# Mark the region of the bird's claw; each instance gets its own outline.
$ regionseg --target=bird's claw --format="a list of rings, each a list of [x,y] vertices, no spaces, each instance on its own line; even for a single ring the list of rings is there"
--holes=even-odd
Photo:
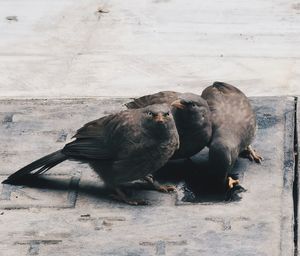
[[[124,202],[124,203],[135,206],[142,205],[148,205],[149,203],[145,200],[141,199],[137,199],[133,200],[129,199],[126,195],[121,189],[117,188],[115,188],[115,190],[116,194],[111,194],[112,198],[118,201]]]
[[[175,191],[176,189],[177,188],[173,185],[162,185],[158,182],[154,180],[152,175],[147,175],[144,179],[146,180],[151,187],[151,188],[156,190],[160,192],[166,193]]]
[[[251,146],[249,146],[241,153],[241,157],[242,156],[249,159],[251,161],[255,161],[257,163],[261,163],[263,161],[263,157],[258,154]]]
[[[228,189],[225,195],[225,201],[240,201],[242,197],[239,194],[243,192],[244,192],[248,191],[240,185],[239,184],[234,186],[230,189]]]
[[[238,179],[236,180],[230,177],[228,177],[228,184],[227,184],[229,189],[231,189],[235,186],[239,184],[239,180]]]
[[[155,189],[160,192],[167,193],[176,191],[176,187],[173,185],[157,185],[159,186],[155,186]]]
[[[258,154],[254,149],[252,153],[250,153],[250,155],[252,159],[253,162],[253,160],[257,163],[261,163],[263,161],[263,157]]]
[[[241,196],[239,194],[246,191],[240,184],[239,186],[239,181],[237,178],[236,180],[231,177],[228,177],[228,182],[227,184],[228,188],[225,197],[225,201],[237,201],[241,200]]]

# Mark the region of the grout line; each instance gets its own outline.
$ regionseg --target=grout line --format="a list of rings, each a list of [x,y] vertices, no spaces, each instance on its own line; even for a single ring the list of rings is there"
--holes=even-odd
[[[294,256],[298,256],[298,216],[299,196],[299,173],[298,166],[299,156],[298,141],[297,120],[298,97],[295,97],[295,104],[294,125],[294,152],[295,160],[294,173],[293,192],[293,196],[294,216]]]

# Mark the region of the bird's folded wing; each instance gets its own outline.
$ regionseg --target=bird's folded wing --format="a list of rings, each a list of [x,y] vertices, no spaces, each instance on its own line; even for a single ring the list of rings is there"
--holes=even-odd
[[[86,158],[91,159],[110,160],[114,159],[128,138],[127,138],[126,134],[129,124],[130,115],[127,111],[123,111],[116,114],[106,116],[88,123],[78,130],[75,136],[76,140],[66,145],[63,150],[63,153],[71,157]]]
[[[110,138],[110,134],[112,134],[117,127],[119,122],[117,115],[109,115],[90,122],[86,124],[81,128],[77,132],[72,138],[76,138],[76,140],[66,145],[63,150],[63,153],[69,156],[74,157],[79,157],[93,159],[101,159],[103,160],[108,159],[112,159],[114,153],[111,146],[109,142]]]
[[[93,138],[97,137],[102,138],[107,136],[107,132],[111,131],[117,127],[119,122],[118,118],[119,119],[117,115],[108,115],[96,120],[90,122],[86,124],[81,128],[77,131],[73,138]]]
[[[76,158],[82,158],[100,160],[108,160],[113,158],[113,153],[110,147],[104,143],[104,141],[100,139],[95,137],[96,138],[78,139],[66,145],[62,151],[65,155]]]

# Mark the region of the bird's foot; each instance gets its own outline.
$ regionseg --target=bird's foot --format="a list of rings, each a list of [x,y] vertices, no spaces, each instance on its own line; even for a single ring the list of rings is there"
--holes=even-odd
[[[172,192],[176,190],[176,187],[173,185],[157,185],[159,186],[155,186],[155,189],[160,192],[167,193]]]
[[[240,184],[239,186],[239,181],[237,178],[236,180],[231,177],[228,177],[227,186],[227,191],[225,195],[225,201],[238,201],[242,198],[241,197],[239,194],[246,191]]]
[[[176,190],[176,187],[173,185],[162,185],[158,182],[154,180],[152,175],[149,175],[144,178],[153,189],[158,191],[161,192],[165,193],[172,192]]]
[[[263,159],[263,157],[259,155],[256,151],[256,150],[253,149],[251,145],[249,145],[240,155],[243,157],[247,158],[251,161],[255,161],[257,163],[261,163]]]
[[[228,189],[225,195],[225,201],[240,201],[242,197],[239,194],[243,192],[244,192],[248,191],[240,185],[238,184],[232,187],[233,188]]]
[[[126,194],[120,189],[119,188],[115,188],[115,190],[116,194],[113,194],[111,195],[115,200],[120,201],[126,203],[130,205],[136,206],[141,205],[147,205],[149,204],[146,200],[138,199],[133,200],[128,198]]]
[[[228,177],[228,181],[227,185],[229,189],[231,189],[235,186],[239,184],[239,180],[238,179],[236,180],[230,177]]]

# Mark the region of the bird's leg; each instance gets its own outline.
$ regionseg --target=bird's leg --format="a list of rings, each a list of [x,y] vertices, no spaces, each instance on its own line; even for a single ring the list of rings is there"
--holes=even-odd
[[[134,206],[141,205],[148,205],[147,201],[143,200],[133,200],[129,199],[125,193],[119,188],[114,188],[114,189],[116,193],[112,195],[114,199],[119,201],[124,202],[130,205],[136,205]]]
[[[263,159],[263,157],[262,157],[253,149],[251,145],[249,145],[240,155],[243,157],[247,158],[251,161],[255,161],[257,163],[261,163],[261,162]]]
[[[147,181],[149,185],[151,185],[152,188],[160,192],[169,193],[167,192],[175,191],[176,189],[176,187],[172,185],[162,185],[158,182],[154,180],[152,175],[148,175],[143,179]]]
[[[226,178],[228,179],[227,182],[228,182],[227,185],[229,189],[231,189],[235,186],[239,184],[239,180],[238,179],[236,180],[230,177]]]

